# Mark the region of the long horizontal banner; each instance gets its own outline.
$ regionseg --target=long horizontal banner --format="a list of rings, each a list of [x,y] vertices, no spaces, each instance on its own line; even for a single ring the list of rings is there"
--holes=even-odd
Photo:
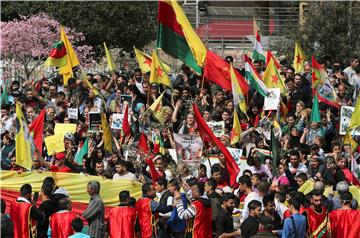
[[[44,172],[40,173],[36,172],[26,172],[19,174],[14,171],[3,171],[0,172],[0,189],[8,191],[18,192],[23,184],[29,183],[33,187],[33,191],[37,191],[40,192],[43,180],[47,177],[52,177],[55,179],[57,186],[65,188],[68,192],[72,201],[88,204],[90,198],[87,192],[87,185],[89,181],[94,180],[99,181],[101,185],[100,190],[100,194],[106,206],[117,206],[119,203],[118,195],[120,191],[127,190],[129,191],[131,196],[137,198],[141,197],[141,183],[137,182],[132,182],[128,180],[114,180],[104,179],[100,177],[73,173],[62,173]]]

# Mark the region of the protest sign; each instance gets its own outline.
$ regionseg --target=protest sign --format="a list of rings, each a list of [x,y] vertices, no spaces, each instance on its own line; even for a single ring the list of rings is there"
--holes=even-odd
[[[178,161],[176,149],[168,149],[168,151],[170,155],[177,165]]]
[[[124,114],[121,114],[116,113],[112,114],[112,121],[111,128],[114,129],[122,129],[122,125],[124,117]]]
[[[56,135],[49,136],[44,138],[44,141],[49,155],[51,155],[55,152],[57,153],[65,151],[63,139],[63,134],[54,134]]]
[[[212,121],[211,122],[207,122],[207,124],[212,131],[213,133],[216,137],[220,137],[225,134],[225,122],[223,121],[218,122]]]
[[[69,132],[74,134],[76,132],[77,126],[76,124],[59,123],[56,123],[55,126],[54,131],[55,135],[63,135]]]
[[[73,119],[78,120],[78,109],[76,108],[68,108],[67,113],[68,111],[68,117],[69,119]]]
[[[176,150],[178,158],[178,159],[183,161],[186,163],[200,162],[200,157],[201,159],[202,153],[203,143],[200,137],[201,136],[190,135],[186,135],[178,134],[174,133],[174,139],[176,146]]]
[[[277,110],[280,102],[281,97],[280,90],[279,88],[270,88],[268,89],[269,93],[269,96],[266,96],[264,102],[264,110]]]
[[[101,129],[99,129],[101,125],[101,114],[98,112],[89,112],[89,130],[92,131],[98,131]]]
[[[243,150],[241,149],[239,149],[227,147],[228,151],[230,152],[237,164],[240,170],[240,174],[242,174],[243,171],[247,169],[249,169],[249,165],[247,164],[247,160],[242,157]]]
[[[355,109],[354,107],[348,106],[343,106],[341,107],[340,116],[340,121],[339,134],[341,135],[345,135],[346,133],[346,131],[349,126],[350,120]],[[350,134],[353,135],[360,135],[360,128],[359,128],[355,130],[351,130]]]

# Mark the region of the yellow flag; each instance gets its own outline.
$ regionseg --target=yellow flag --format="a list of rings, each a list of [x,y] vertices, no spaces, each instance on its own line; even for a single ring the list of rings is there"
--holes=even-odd
[[[149,72],[151,70],[151,66],[152,60],[151,56],[150,56],[134,47],[133,47],[136,57],[137,60],[140,68],[143,74],[144,73]]]
[[[171,84],[170,80],[168,76],[168,73],[163,65],[160,61],[157,54],[157,50],[154,50],[152,56],[152,60],[150,76],[149,83],[151,84],[153,83],[158,84],[162,84],[171,88]]]
[[[116,69],[117,68],[115,63],[114,62],[112,57],[109,51],[108,50],[108,49],[105,42],[102,44],[104,44],[105,54],[106,52],[106,57],[108,65],[108,69],[112,72],[114,72]]]
[[[356,149],[357,144],[355,140],[353,139],[351,135],[350,130],[347,130],[345,135],[343,139],[343,144],[348,144],[354,149]]]
[[[72,68],[73,68],[78,65],[79,65],[79,61],[75,52],[70,42],[67,37],[63,27],[61,26],[60,30],[61,40],[64,44],[66,49],[67,55],[66,54],[67,60],[67,61],[66,65],[60,68],[59,73],[63,75],[63,82],[66,87],[69,78],[72,77],[73,77],[73,73]]]
[[[245,98],[235,73],[232,65],[230,63],[230,72],[232,89],[234,104],[235,106],[239,106],[240,109],[245,115],[247,111],[247,107]]]
[[[358,129],[356,128],[360,127],[360,96],[359,96],[356,103],[355,108],[355,109],[350,120],[349,127],[351,129]]]
[[[242,132],[239,118],[237,114],[236,110],[234,110],[233,123],[233,127],[231,133],[231,145],[235,144],[240,141],[240,136],[241,132]]]
[[[269,88],[280,88],[280,91],[283,92],[285,91],[285,85],[283,81],[283,79],[278,70],[278,68],[277,68],[273,58],[270,58],[270,61],[269,61],[265,71],[263,77],[262,76],[264,82],[268,89]]]
[[[162,114],[162,102],[165,91],[153,102],[153,103],[147,110],[145,113],[149,112],[153,113],[156,119],[161,123],[163,121]]]
[[[307,60],[305,55],[301,47],[299,42],[295,42],[295,48],[294,57],[293,66],[295,70],[295,73],[299,73],[302,72],[304,65],[305,61]]]
[[[107,152],[112,153],[112,137],[111,130],[107,122],[106,115],[105,113],[101,113],[101,124],[103,132],[103,134],[104,148]]]
[[[28,129],[27,124],[25,118],[21,109],[20,103],[16,103],[16,128],[17,130],[15,138],[16,158],[16,164],[29,170],[31,169],[32,165],[32,160],[35,149],[32,137]]]
[[[197,63],[200,67],[203,67],[207,52],[207,48],[206,47],[192,27],[188,19],[187,18],[178,2],[173,0],[165,0],[162,2],[165,2],[171,6],[172,6],[174,12],[175,12],[177,21],[180,25],[185,38],[194,56]]]

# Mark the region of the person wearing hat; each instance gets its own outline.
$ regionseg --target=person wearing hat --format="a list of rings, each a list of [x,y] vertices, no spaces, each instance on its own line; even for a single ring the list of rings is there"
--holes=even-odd
[[[72,172],[70,168],[65,165],[65,153],[63,152],[59,153],[56,153],[54,156],[52,161],[54,161],[53,164],[50,165],[50,171],[53,172]]]
[[[257,234],[251,237],[254,238],[259,238],[274,237],[278,237],[273,233],[274,227],[274,222],[271,218],[271,217],[265,215],[261,215],[258,219],[259,223],[259,228]]]
[[[353,198],[352,194],[349,192],[343,192],[340,196],[341,205],[342,205],[340,209],[334,210],[329,213],[329,220],[327,226],[329,233],[330,237],[342,238],[359,237],[360,231],[360,211],[351,209],[351,205]]]

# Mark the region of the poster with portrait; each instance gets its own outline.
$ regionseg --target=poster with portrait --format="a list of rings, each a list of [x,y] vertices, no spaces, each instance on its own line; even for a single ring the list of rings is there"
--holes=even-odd
[[[345,135],[346,133],[346,131],[349,126],[350,120],[355,109],[354,107],[348,106],[342,106],[340,112],[340,121],[339,134],[341,135]],[[360,135],[360,128],[351,131],[351,135]]]
[[[89,130],[92,131],[100,131],[101,121],[101,114],[98,112],[89,112]]]
[[[265,96],[264,105],[264,110],[277,110],[280,102],[281,93],[280,92],[280,88],[268,88],[269,94],[266,98]]]
[[[201,136],[178,134],[174,133],[174,139],[176,146],[176,151],[178,159],[178,161],[183,161],[190,164],[195,163],[200,163],[202,155],[203,143],[200,137]]]
[[[212,131],[213,133],[216,137],[220,137],[225,134],[225,122],[223,121],[216,122],[214,121],[210,121],[212,122],[207,122],[207,124]]]
[[[113,114],[112,115],[112,121],[111,128],[114,129],[122,129],[122,125],[124,117],[124,114],[115,113]]]

